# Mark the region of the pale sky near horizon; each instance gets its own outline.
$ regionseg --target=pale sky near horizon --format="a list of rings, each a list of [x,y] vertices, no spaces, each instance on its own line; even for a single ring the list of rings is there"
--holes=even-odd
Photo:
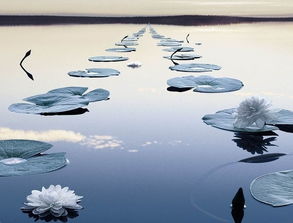
[[[0,14],[36,14],[71,15],[109,16],[158,15],[181,15],[185,14],[192,15],[228,15],[251,16],[293,16],[293,0],[0,0]]]

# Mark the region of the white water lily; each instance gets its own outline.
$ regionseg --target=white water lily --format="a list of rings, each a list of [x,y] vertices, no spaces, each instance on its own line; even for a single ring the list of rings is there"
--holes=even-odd
[[[67,209],[72,211],[82,209],[82,206],[78,204],[83,197],[75,195],[74,190],[69,190],[68,186],[63,188],[59,185],[53,186],[55,185],[49,185],[51,186],[47,189],[43,187],[41,191],[33,190],[31,194],[27,198],[27,202],[23,204],[27,205],[21,209],[27,211],[31,211],[35,215],[42,216],[52,215],[57,218],[60,217],[67,216],[68,212]]]
[[[273,116],[271,110],[268,108],[272,105],[265,100],[257,97],[252,97],[247,99],[246,99],[240,103],[239,107],[236,110],[235,116],[234,127],[239,128],[245,128],[251,126],[255,124],[258,128],[262,128],[265,126],[266,122],[272,120]]]

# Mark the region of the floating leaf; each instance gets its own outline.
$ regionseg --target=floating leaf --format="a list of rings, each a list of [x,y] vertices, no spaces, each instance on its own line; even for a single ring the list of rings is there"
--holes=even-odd
[[[176,42],[161,42],[156,45],[158,46],[180,46],[183,44]]]
[[[194,54],[175,54],[177,55],[173,55],[172,58],[174,60],[192,60],[196,59],[201,58],[201,56]],[[171,60],[171,56],[164,56],[164,58]]]
[[[138,45],[138,43],[134,41],[121,41],[123,42],[115,43],[116,46],[134,46]]]
[[[117,76],[121,73],[117,70],[108,68],[89,68],[91,69],[87,69],[84,71],[73,71],[68,73],[69,76],[76,77],[86,77],[93,78],[106,77],[113,76]]]
[[[14,112],[32,114],[41,114],[48,115],[52,113],[56,114],[58,113],[62,113],[75,110],[83,107],[94,101],[107,100],[109,95],[109,91],[102,89],[97,89],[85,95],[81,95],[87,88],[70,87],[68,88],[63,88],[52,90],[45,94],[38,95],[23,99],[26,101],[33,103],[34,104],[24,103],[19,103],[13,104],[9,106],[9,110]]]
[[[164,39],[163,39],[159,42],[173,42],[176,43],[174,42],[178,43],[182,43],[185,41],[179,40],[168,38]]]
[[[205,123],[214,127],[217,128],[229,131],[240,132],[267,132],[277,130],[278,128],[274,126],[265,125],[263,128],[260,128],[255,125],[244,128],[236,128],[234,125],[236,108],[231,108],[233,109],[227,109],[219,111],[214,114],[210,114],[206,115],[202,118]]]
[[[30,140],[0,140],[0,176],[10,176],[27,175],[44,173],[53,171],[64,167],[67,163],[65,156],[65,153],[57,153],[41,155],[39,154],[51,148],[52,145],[43,142]]]
[[[293,111],[282,109],[274,113],[274,120],[268,121],[267,124],[276,125],[287,125],[287,127],[289,127],[288,125],[293,125]]]
[[[157,34],[152,35],[152,38],[159,39],[161,39],[165,37],[165,36]]]
[[[162,50],[169,52],[174,52],[179,49],[181,48],[180,52],[193,52],[194,50],[194,48],[190,47],[174,47],[170,48],[167,48]]]
[[[287,170],[287,171],[283,171],[267,174],[259,177],[253,180],[250,186],[250,191],[253,197],[257,200],[266,204],[277,207],[293,204],[293,170]]]
[[[240,160],[239,162],[250,163],[262,163],[274,161],[278,159],[282,156],[287,155],[283,153],[270,153],[272,154],[267,154],[255,156]]]
[[[210,72],[214,70],[220,70],[221,68],[220,66],[212,64],[206,64],[193,63],[189,64],[180,64],[168,67],[172,70],[183,72]]]
[[[238,90],[242,88],[243,84],[242,82],[236,79],[228,78],[216,78],[208,76],[202,75],[204,76],[197,76],[199,77],[191,76],[178,77],[167,80],[167,83],[169,86],[179,88],[196,88],[193,90],[197,92],[210,93],[216,93],[229,92]]]
[[[136,48],[128,48],[124,47],[121,47],[117,48],[112,48],[106,49],[106,51],[113,52],[131,52],[136,51]]]
[[[125,61],[129,59],[127,57],[117,56],[94,56],[96,57],[91,57],[90,56],[89,61],[96,62],[114,62]]]

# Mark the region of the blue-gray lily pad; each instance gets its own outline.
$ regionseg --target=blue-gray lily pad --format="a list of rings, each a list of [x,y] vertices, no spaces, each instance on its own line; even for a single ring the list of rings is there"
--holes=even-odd
[[[168,38],[164,39],[163,39],[159,42],[172,42],[183,43],[184,41],[183,40],[179,40]]]
[[[220,70],[221,68],[220,66],[212,64],[204,64],[196,63],[193,63],[189,64],[180,64],[168,67],[172,70],[183,72],[210,72],[214,70]]]
[[[165,36],[157,34],[153,34],[155,35],[152,35],[152,38],[156,39],[160,39],[165,37]]]
[[[115,43],[116,46],[134,46],[138,45],[138,43],[134,41],[123,41],[121,42]]]
[[[89,61],[96,62],[115,62],[124,61],[128,60],[128,57],[116,56],[93,56],[95,57],[91,57],[90,56]]]
[[[172,59],[175,60],[192,60],[201,58],[201,56],[194,54],[176,54],[172,56]],[[164,56],[164,58],[171,60],[171,56]]]
[[[219,111],[214,114],[210,114],[206,115],[202,118],[204,122],[208,125],[210,125],[213,127],[218,128],[224,130],[236,132],[268,132],[276,130],[278,130],[278,128],[274,126],[266,125],[265,124],[263,128],[260,128],[255,125],[243,128],[237,128],[234,126],[235,118],[236,108],[231,108],[233,109],[227,109]]]
[[[130,48],[122,47],[118,47],[116,48],[112,48],[106,49],[106,51],[111,52],[131,52],[136,51],[136,48]]]
[[[183,44],[176,42],[161,42],[156,45],[158,46],[180,46]]]
[[[87,69],[84,71],[78,70],[80,71],[72,71],[68,73],[69,76],[76,77],[80,77],[97,78],[102,77],[117,76],[121,73],[117,70],[109,68],[89,68],[91,69]]]
[[[15,176],[24,175],[39,174],[54,171],[63,167],[66,166],[67,162],[65,157],[65,153],[57,153],[40,155],[45,151],[51,148],[53,146],[47,143],[31,140],[0,140],[0,176]]]
[[[174,52],[179,49],[181,49],[180,52],[193,52],[194,50],[194,48],[190,47],[174,47],[170,48],[166,48],[162,50],[169,52]]]
[[[204,75],[202,76],[197,76],[199,77],[191,76],[178,77],[167,80],[167,83],[169,86],[179,88],[194,88],[195,93],[196,92],[209,93],[218,93],[229,92],[238,90],[242,88],[243,84],[242,82],[236,79],[228,78],[216,78],[209,76]]]
[[[253,180],[250,186],[250,191],[253,197],[257,200],[263,203],[276,207],[284,206],[288,205],[293,204],[293,170],[286,170],[288,171],[283,171],[272,173],[267,174],[259,177]]]
[[[87,88],[80,87],[78,91],[78,87],[71,87],[67,88],[63,88],[52,90],[45,94],[38,95],[23,99],[33,104],[25,103],[19,103],[13,104],[9,106],[9,110],[13,112],[21,113],[34,114],[40,114],[61,113],[81,108],[87,105],[91,102],[105,100],[107,100],[109,96],[109,91],[102,89],[97,89],[83,95],[81,94],[87,90]]]

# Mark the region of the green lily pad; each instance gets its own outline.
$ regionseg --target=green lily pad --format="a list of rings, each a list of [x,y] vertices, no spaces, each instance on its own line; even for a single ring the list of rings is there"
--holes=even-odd
[[[276,207],[284,206],[288,205],[293,204],[293,171],[288,169],[287,171],[283,171],[272,173],[267,174],[259,177],[253,180],[250,186],[250,191],[253,197],[257,200],[263,203]]]
[[[204,75],[202,76],[197,76],[199,77],[191,76],[178,77],[167,80],[167,83],[169,86],[179,88],[194,88],[195,93],[196,92],[209,93],[218,93],[229,92],[238,90],[242,88],[243,84],[242,82],[236,79],[228,78],[215,78],[210,76],[206,76]]]
[[[128,60],[128,57],[116,56],[93,56],[95,57],[91,57],[90,56],[89,61],[96,62],[115,62],[124,61]]]
[[[220,70],[221,68],[220,66],[212,64],[206,64],[192,63],[190,64],[180,64],[172,66],[169,67],[169,69],[182,72],[210,72],[214,70]]]
[[[87,69],[84,71],[72,71],[68,73],[69,76],[76,77],[84,77],[93,78],[106,77],[113,76],[117,76],[121,73],[117,70],[108,68],[89,68],[91,69]]]

